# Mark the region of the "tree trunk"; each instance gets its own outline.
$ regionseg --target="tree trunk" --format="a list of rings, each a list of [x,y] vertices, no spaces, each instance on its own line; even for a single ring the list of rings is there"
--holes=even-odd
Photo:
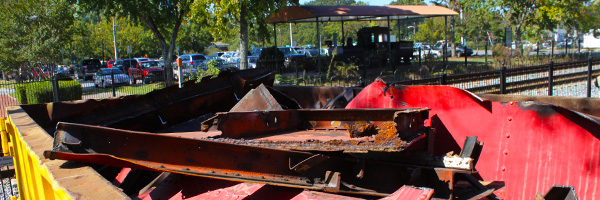
[[[7,71],[6,73],[6,71],[2,71],[2,78],[3,80],[8,81]]]
[[[246,7],[242,1],[240,4],[241,7],[240,12],[240,69],[243,70],[248,68],[248,23],[246,19]]]

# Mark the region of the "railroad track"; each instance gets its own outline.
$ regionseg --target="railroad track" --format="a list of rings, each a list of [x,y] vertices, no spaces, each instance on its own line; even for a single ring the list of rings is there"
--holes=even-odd
[[[549,79],[548,74],[549,68],[549,64],[544,65],[509,69],[475,73],[455,75],[449,75],[426,79],[397,82],[396,84],[409,85],[448,85],[467,90],[474,93],[480,93],[501,94],[502,78],[504,78],[505,93],[509,94],[529,90],[547,88],[549,84]],[[587,80],[588,73],[587,69],[588,65],[588,60],[583,61],[578,61],[559,63],[553,63],[553,85],[558,86],[570,83],[585,81]],[[598,76],[600,72],[600,59],[596,59],[591,61],[593,66],[592,73],[593,77]]]

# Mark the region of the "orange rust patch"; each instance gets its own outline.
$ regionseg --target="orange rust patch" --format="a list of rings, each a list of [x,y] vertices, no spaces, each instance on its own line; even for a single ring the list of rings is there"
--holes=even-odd
[[[396,126],[395,128],[394,122],[390,121],[379,124],[377,128],[378,132],[378,133],[375,137],[375,142],[378,143],[385,143],[389,142],[393,140],[399,140],[398,136]]]

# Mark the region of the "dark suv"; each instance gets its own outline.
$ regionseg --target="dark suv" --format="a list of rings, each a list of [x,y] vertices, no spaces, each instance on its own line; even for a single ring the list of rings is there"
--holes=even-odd
[[[136,59],[120,59],[122,60],[118,60],[112,65],[118,68],[124,72],[128,72],[130,67],[134,67],[135,68],[137,64],[138,63]]]
[[[82,78],[85,80],[91,80],[96,72],[102,67],[101,61],[98,59],[85,59],[80,61],[79,65],[77,68],[76,77],[77,79]]]

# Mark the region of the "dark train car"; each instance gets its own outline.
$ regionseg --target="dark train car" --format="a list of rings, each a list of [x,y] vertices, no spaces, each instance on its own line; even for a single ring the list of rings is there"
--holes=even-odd
[[[354,46],[351,38],[350,37],[341,50],[338,48],[338,54],[342,60],[354,57],[364,60],[368,59],[371,63],[371,66],[378,66],[385,64],[387,59],[391,58],[392,64],[396,65],[401,63],[406,64],[410,64],[410,59],[413,54],[413,42],[409,41],[400,41],[388,43],[389,28],[385,27],[366,27],[359,30],[357,36],[356,46]],[[391,44],[391,56],[389,54],[388,44]]]

